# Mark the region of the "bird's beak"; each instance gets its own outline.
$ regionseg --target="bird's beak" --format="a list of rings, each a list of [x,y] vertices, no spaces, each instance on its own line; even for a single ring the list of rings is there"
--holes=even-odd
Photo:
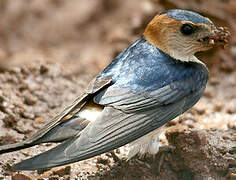
[[[229,42],[229,41],[231,34],[227,27],[217,27],[211,32],[213,33],[209,36],[208,43],[211,46],[216,46],[226,48],[226,47]]]

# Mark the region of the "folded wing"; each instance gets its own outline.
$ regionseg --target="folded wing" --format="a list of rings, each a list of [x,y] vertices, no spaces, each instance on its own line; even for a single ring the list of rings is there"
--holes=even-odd
[[[91,123],[80,133],[76,136],[69,139],[55,148],[24,161],[14,166],[14,170],[32,170],[51,167],[58,166],[86,159],[114,149],[133,141],[142,136],[156,129],[184,112],[194,105],[199,99],[205,87],[198,89],[192,87],[186,88],[187,80],[180,82],[174,82],[162,88],[146,92],[133,92],[128,88],[120,88],[113,85],[99,91],[99,93],[95,95],[93,99],[95,103],[102,105],[105,107],[97,120]],[[192,86],[190,82],[188,86]]]

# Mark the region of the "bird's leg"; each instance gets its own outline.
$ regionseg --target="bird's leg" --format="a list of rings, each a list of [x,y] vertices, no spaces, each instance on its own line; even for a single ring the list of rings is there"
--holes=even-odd
[[[172,146],[161,146],[159,150],[160,158],[160,160],[158,166],[158,172],[159,174],[161,170],[161,166],[162,166],[164,162],[165,156],[167,153],[172,153],[173,152],[175,148]]]
[[[112,157],[115,162],[121,163],[122,162],[122,158],[120,158],[117,154],[116,156],[115,150],[111,150],[113,151],[110,151]]]
[[[153,161],[155,159],[155,155],[158,153],[159,149],[160,142],[159,139],[159,132],[158,134],[154,134],[151,138],[153,138],[151,140],[151,144],[150,142],[148,149],[149,147],[148,152],[148,153],[152,155],[153,157]]]

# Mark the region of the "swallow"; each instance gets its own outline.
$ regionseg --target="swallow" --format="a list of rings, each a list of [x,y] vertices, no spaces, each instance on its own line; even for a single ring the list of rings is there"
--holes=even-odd
[[[101,72],[89,83],[88,87],[72,104],[67,107],[58,115],[37,132],[23,141],[13,144],[5,145],[0,147],[0,153],[6,153],[44,143],[51,142],[61,143],[54,148],[21,162],[13,166],[13,170],[34,170],[59,166],[87,159],[118,148],[129,143],[132,147],[128,158],[130,158],[137,154],[157,154],[159,147],[159,140],[158,136],[165,124],[190,109],[193,105],[197,103],[202,95],[206,86],[209,76],[208,70],[204,63],[195,56],[196,52],[207,50],[215,46],[225,46],[228,42],[230,34],[226,28],[217,28],[211,20],[195,12],[186,10],[176,9],[172,9],[161,13],[155,16],[147,26],[142,36],[121,53]]]

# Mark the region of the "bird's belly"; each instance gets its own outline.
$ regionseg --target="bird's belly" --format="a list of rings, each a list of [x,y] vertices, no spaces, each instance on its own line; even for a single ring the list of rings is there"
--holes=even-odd
[[[128,159],[132,158],[133,157],[137,154],[139,154],[142,156],[147,153],[149,154],[156,155],[159,150],[159,135],[163,132],[164,128],[165,127],[161,127],[145,135],[134,141],[129,144],[130,148],[129,154],[128,155]]]

